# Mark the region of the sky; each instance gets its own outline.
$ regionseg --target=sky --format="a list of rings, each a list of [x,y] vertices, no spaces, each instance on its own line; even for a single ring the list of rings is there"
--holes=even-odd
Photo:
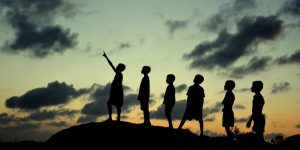
[[[178,126],[186,106],[186,93],[189,86],[193,84],[193,79],[196,74],[204,75],[204,82],[200,85],[205,89],[204,112],[205,135],[214,136],[221,136],[226,134],[222,124],[222,101],[225,95],[224,86],[226,80],[234,80],[236,84],[234,92],[236,98],[234,103],[235,125],[242,132],[248,132],[252,130],[244,126],[251,113],[253,94],[250,90],[253,81],[260,80],[265,84],[262,93],[265,100],[265,105],[263,111],[266,117],[266,127],[265,138],[269,139],[277,135],[289,136],[300,133],[299,68],[300,62],[300,0],[267,0],[263,1],[253,0],[226,0],[222,1],[200,0],[88,0],[84,1],[76,0],[39,0],[0,0],[0,135],[0,141],[25,140],[43,141],[62,129],[83,123],[104,121],[108,118],[106,105],[114,73],[102,54],[104,50],[115,66],[119,63],[125,63],[126,69],[123,73],[123,83],[125,96],[122,111],[122,121],[137,123],[143,123],[143,115],[137,100],[137,96],[139,85],[143,76],[140,72],[143,66],[147,65],[151,67],[150,78],[151,99],[150,104],[150,114],[152,125],[168,127],[167,120],[164,115],[163,95],[167,87],[166,76],[172,73],[177,77],[174,83],[176,90],[176,103],[172,113],[174,126]],[[183,127],[199,134],[199,124],[195,121],[188,121]]]

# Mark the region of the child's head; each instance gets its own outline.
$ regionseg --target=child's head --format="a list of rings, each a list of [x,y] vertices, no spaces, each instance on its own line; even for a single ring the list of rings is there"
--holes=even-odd
[[[147,75],[151,70],[152,69],[148,66],[143,66],[141,73]]]
[[[169,84],[173,83],[175,80],[175,75],[171,74],[168,74],[167,77],[166,82]]]
[[[197,74],[194,79],[194,83],[196,84],[200,84],[204,81],[204,77],[202,75],[198,74]]]
[[[254,81],[252,84],[251,91],[254,92],[260,92],[263,88],[263,82],[261,81]]]
[[[126,66],[124,64],[120,63],[119,63],[116,69],[117,72],[123,72],[126,68]]]
[[[232,80],[227,80],[224,87],[224,90],[232,91],[235,87],[235,82]]]

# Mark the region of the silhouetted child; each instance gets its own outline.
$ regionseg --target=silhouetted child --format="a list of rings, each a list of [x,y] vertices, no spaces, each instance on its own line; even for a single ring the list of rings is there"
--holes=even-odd
[[[171,115],[172,110],[175,104],[175,88],[173,84],[173,83],[175,80],[175,76],[172,74],[171,74],[167,75],[166,83],[167,82],[169,84],[166,89],[166,92],[165,92],[163,104],[165,104],[165,114],[168,120],[169,126],[171,128],[173,128],[172,120]]]
[[[140,102],[141,110],[143,111],[144,115],[144,124],[147,125],[151,125],[150,121],[149,108],[150,89],[150,84],[149,77],[148,75],[151,70],[152,69],[148,66],[143,66],[141,73],[145,75],[144,76],[141,82],[139,90],[138,99]]]
[[[265,128],[265,118],[262,112],[265,102],[263,97],[260,92],[262,91],[263,87],[263,82],[261,81],[254,81],[251,88],[251,92],[254,92],[255,94],[253,98],[252,114],[249,120],[246,125],[249,128],[251,125],[252,120],[254,121],[254,125],[253,125],[252,129],[261,140],[264,140],[263,136]]]
[[[202,112],[205,94],[204,93],[204,89],[198,84],[200,84],[204,81],[204,77],[201,75],[197,74],[194,79],[194,85],[190,86],[187,93],[187,104],[185,112],[178,128],[181,129],[187,119],[190,120],[195,119],[199,121],[200,127],[200,136],[203,136],[203,130],[204,126],[202,116]]]
[[[234,113],[232,109],[233,104],[235,99],[235,96],[233,92],[232,92],[235,87],[235,82],[232,80],[227,80],[223,89],[227,91],[225,96],[222,102],[223,106],[224,104],[223,113],[223,117],[222,126],[225,127],[226,133],[227,133],[227,137],[232,138],[233,138],[233,134],[229,128],[234,126]]]
[[[123,105],[123,96],[124,98],[123,88],[122,84],[123,78],[122,72],[125,70],[126,66],[123,64],[122,63],[118,64],[117,68],[114,67],[114,66],[105,53],[104,51],[103,54],[103,55],[107,60],[110,66],[111,66],[115,73],[115,76],[111,84],[110,95],[109,99],[107,103],[109,114],[109,119],[107,120],[111,121],[112,119],[112,105],[116,106],[117,110],[117,121],[120,121],[121,109],[121,108]]]

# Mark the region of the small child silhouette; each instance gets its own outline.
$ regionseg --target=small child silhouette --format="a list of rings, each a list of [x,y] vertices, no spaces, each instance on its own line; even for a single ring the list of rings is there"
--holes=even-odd
[[[150,118],[149,110],[149,106],[150,88],[150,83],[148,74],[150,73],[151,69],[149,66],[143,66],[141,73],[145,75],[144,76],[141,82],[139,90],[138,99],[140,102],[141,110],[143,111],[144,115],[144,124],[147,125],[151,125]]]
[[[114,66],[107,56],[105,52],[103,52],[103,55],[107,60],[110,66],[111,66],[115,73],[115,76],[111,84],[110,95],[109,99],[107,103],[109,114],[109,119],[107,120],[111,121],[112,119],[112,105],[116,106],[117,110],[117,121],[120,121],[121,112],[121,108],[123,105],[123,100],[124,96],[123,89],[122,80],[123,82],[123,77],[122,73],[125,69],[127,67],[123,64],[122,63],[118,64],[117,68],[114,67]]]
[[[227,80],[224,87],[224,90],[227,90],[226,94],[222,102],[223,106],[224,104],[223,113],[223,117],[222,126],[225,127],[226,133],[227,133],[227,137],[232,138],[233,138],[233,134],[229,128],[234,126],[234,113],[232,109],[233,104],[235,99],[235,96],[233,92],[232,92],[235,86],[235,82],[232,80]]]
[[[167,75],[166,83],[167,82],[169,84],[166,89],[166,92],[165,92],[163,104],[165,104],[165,114],[168,120],[169,126],[169,128],[173,128],[172,120],[171,115],[172,110],[175,104],[175,88],[173,84],[173,83],[175,80],[175,76],[172,74],[171,74]]]
[[[253,120],[254,124],[252,128],[252,129],[256,134],[259,139],[264,140],[263,136],[265,129],[265,118],[262,112],[265,102],[263,97],[260,92],[262,91],[263,87],[263,82],[261,81],[254,81],[251,88],[251,92],[254,92],[255,94],[253,98],[252,114],[249,120],[246,125],[248,129],[249,128],[250,128],[252,120]]]
[[[194,79],[194,85],[190,86],[187,93],[187,104],[185,112],[178,128],[181,129],[187,119],[190,120],[195,119],[199,121],[200,127],[200,132],[201,130],[200,136],[203,136],[203,132],[204,126],[202,116],[202,112],[205,94],[204,93],[204,89],[198,84],[200,84],[204,81],[204,77],[201,75],[197,74]]]

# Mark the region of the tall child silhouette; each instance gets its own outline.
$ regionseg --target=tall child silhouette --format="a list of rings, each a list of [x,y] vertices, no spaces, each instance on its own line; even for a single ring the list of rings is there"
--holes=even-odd
[[[198,84],[200,84],[204,81],[204,77],[201,75],[197,74],[194,79],[194,85],[190,86],[187,93],[187,104],[185,112],[178,128],[181,129],[187,119],[190,120],[195,119],[199,121],[200,127],[200,132],[201,130],[200,136],[203,136],[203,130],[204,126],[202,116],[202,112],[205,94],[204,93],[204,89]]]
[[[226,133],[227,133],[227,137],[232,138],[233,136],[233,134],[229,128],[234,126],[234,114],[232,108],[235,98],[235,96],[233,92],[232,92],[235,86],[235,82],[232,80],[227,80],[223,89],[227,91],[225,96],[222,102],[223,106],[224,104],[223,113],[223,117],[222,126],[225,127]]]
[[[252,109],[252,114],[249,120],[246,125],[249,128],[251,125],[252,120],[254,121],[254,125],[253,125],[252,129],[261,140],[263,140],[263,134],[265,130],[265,118],[262,112],[265,102],[263,97],[260,92],[262,91],[263,87],[263,82],[261,81],[254,81],[252,84],[251,91],[255,93],[252,104],[253,104]]]
[[[173,128],[172,120],[171,115],[172,110],[175,104],[175,88],[173,84],[173,83],[175,80],[175,76],[172,74],[171,74],[167,75],[166,83],[167,82],[169,84],[166,89],[166,92],[165,92],[163,104],[165,104],[165,114],[168,120],[169,126],[171,128]]]
[[[141,110],[143,111],[144,115],[144,124],[147,125],[151,125],[150,121],[149,108],[150,89],[150,83],[148,74],[150,73],[151,69],[149,66],[143,66],[141,73],[145,75],[144,76],[141,82],[139,90],[138,99],[140,102]]]
[[[110,91],[110,95],[109,99],[107,103],[109,114],[109,119],[111,122],[112,118],[112,105],[116,106],[117,110],[117,121],[120,121],[121,109],[121,108],[123,105],[123,97],[124,97],[122,81],[123,81],[123,77],[122,73],[125,69],[127,67],[123,64],[122,63],[118,64],[117,68],[114,67],[114,66],[107,56],[105,52],[103,52],[103,55],[107,60],[110,66],[111,66],[115,73],[115,76],[112,82]]]

